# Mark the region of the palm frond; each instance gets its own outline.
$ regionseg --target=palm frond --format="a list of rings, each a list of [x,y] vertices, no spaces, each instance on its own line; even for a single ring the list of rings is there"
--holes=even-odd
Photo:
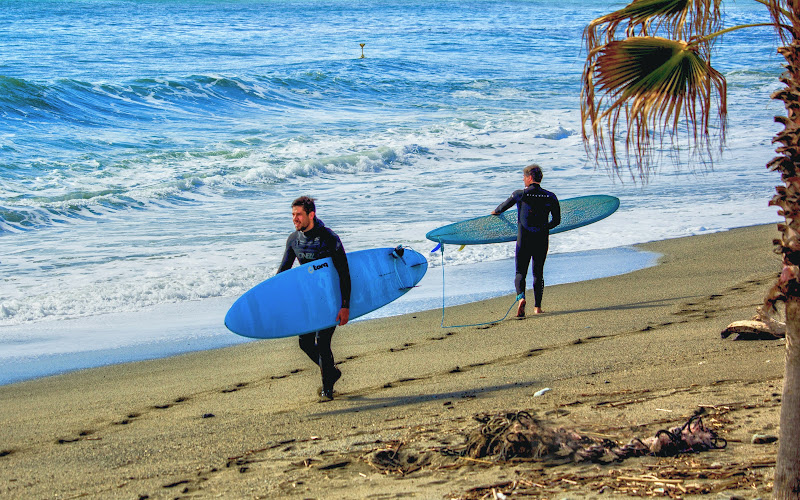
[[[590,52],[603,43],[608,43],[615,39],[620,25],[625,25],[625,36],[652,36],[661,35],[666,37],[688,40],[719,29],[721,19],[721,0],[635,0],[622,9],[594,20],[588,26],[585,33],[588,51]],[[606,35],[601,37],[598,33]]]
[[[718,117],[720,142],[724,136],[726,109],[726,83],[724,77],[710,66],[699,54],[696,47],[686,42],[654,37],[635,37],[627,39],[609,42],[590,54],[584,72],[584,85],[581,108],[584,142],[588,145],[593,138],[595,158],[610,160],[614,168],[618,167],[617,137],[622,127],[626,128],[625,145],[627,153],[633,152],[640,177],[646,177],[654,141],[658,138],[660,145],[667,134],[675,141],[682,123],[686,128],[689,142],[694,146],[709,146],[710,120],[714,108]],[[716,105],[712,105],[712,93],[717,95]]]
[[[800,13],[795,1],[787,0],[755,0],[766,5],[770,11],[773,22],[784,43],[791,43],[792,40],[800,39]]]

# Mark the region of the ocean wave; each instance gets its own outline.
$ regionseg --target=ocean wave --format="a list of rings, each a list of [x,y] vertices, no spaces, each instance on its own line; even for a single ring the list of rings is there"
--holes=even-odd
[[[411,161],[414,156],[428,154],[427,148],[412,144],[398,148],[382,146],[336,155],[302,159],[290,155],[285,158],[276,158],[265,151],[255,152],[236,148],[192,153],[161,153],[149,156],[139,161],[147,164],[147,169],[126,164],[116,169],[108,169],[109,174],[103,177],[90,169],[86,172],[50,173],[59,179],[41,180],[41,187],[18,185],[14,188],[6,181],[7,191],[17,191],[0,200],[0,233],[36,230],[58,224],[89,220],[100,220],[107,215],[123,210],[161,208],[165,205],[203,204],[207,200],[211,202],[218,197],[259,196],[262,191],[272,185],[317,177],[337,177],[342,178],[396,168]]]
[[[263,269],[248,269],[224,270],[184,269],[179,273],[156,276],[143,275],[132,281],[114,280],[110,279],[77,283],[71,286],[45,292],[18,297],[0,298],[0,326],[48,320],[62,320],[118,312],[136,311],[157,305],[241,294],[265,278]]]
[[[344,91],[361,97],[385,93],[389,89],[397,89],[394,77],[387,82],[365,79],[361,74],[343,75],[322,70],[306,71],[285,74],[244,76],[194,75],[179,79],[141,78],[126,82],[93,82],[71,79],[60,79],[53,82],[44,83],[0,76],[0,116],[10,119],[24,120],[60,121],[88,126],[106,125],[109,121],[121,126],[127,122],[195,119],[199,115],[218,120],[230,119],[227,114],[239,111],[282,112],[287,109],[311,108],[326,104],[326,95],[334,94],[341,99]]]
[[[211,113],[231,110],[236,108],[249,109],[254,106],[281,109],[306,106],[305,98],[290,91],[281,79],[256,78],[250,79],[211,75],[195,75],[180,79],[167,79],[145,78],[119,83],[99,83],[70,79],[60,79],[50,83],[42,83],[0,76],[0,115],[10,119],[60,121],[90,126],[104,125],[110,121],[123,126],[126,120],[145,121],[163,120],[168,112],[170,119],[193,119],[199,114],[207,116]],[[224,119],[225,114],[219,114],[215,119]]]
[[[166,206],[211,205],[223,199],[254,198],[276,189],[276,185],[288,183],[305,184],[309,178],[347,184],[364,175],[385,171],[398,171],[401,177],[411,179],[418,165],[439,162],[439,158],[457,158],[469,151],[469,162],[484,161],[491,165],[508,162],[511,155],[529,156],[529,143],[541,145],[575,136],[570,116],[567,112],[548,113],[546,117],[533,110],[514,110],[506,113],[470,112],[427,122],[374,127],[344,120],[334,127],[300,133],[290,132],[273,133],[266,127],[246,128],[225,136],[225,140],[204,144],[202,131],[195,130],[186,135],[139,139],[122,145],[112,142],[108,151],[76,143],[72,152],[51,149],[43,153],[40,161],[23,163],[23,159],[6,164],[14,174],[0,181],[0,233],[35,230],[56,224],[102,219],[121,210],[147,210]]]
[[[547,139],[558,140],[565,139],[576,134],[575,130],[567,129],[561,126],[555,126],[557,127],[550,128],[538,133],[534,137]]]
[[[77,198],[68,202],[64,201],[44,202],[40,201],[41,205],[37,206],[30,204],[16,207],[10,206],[0,206],[0,234],[28,231],[40,229],[54,225],[80,221],[97,221],[102,219],[103,215],[117,210],[136,207],[142,204],[133,200],[115,200],[105,196],[102,201],[90,198]]]
[[[118,128],[130,128],[182,122],[198,123],[198,119],[220,122],[235,122],[243,117],[284,120],[286,111],[327,109],[335,101],[339,112],[343,106],[361,110],[373,103],[386,103],[387,110],[418,109],[422,107],[438,108],[462,105],[464,100],[513,100],[526,101],[530,91],[513,82],[443,81],[429,73],[417,71],[418,79],[409,78],[407,63],[388,61],[379,67],[367,66],[362,68],[351,62],[345,67],[332,63],[313,70],[289,65],[272,74],[230,75],[199,74],[178,78],[139,78],[126,81],[96,82],[66,78],[43,82],[0,76],[0,115],[12,121],[23,121],[26,127],[36,123],[66,123],[83,127],[99,127],[111,125]],[[446,96],[451,96],[456,102],[448,103]]]

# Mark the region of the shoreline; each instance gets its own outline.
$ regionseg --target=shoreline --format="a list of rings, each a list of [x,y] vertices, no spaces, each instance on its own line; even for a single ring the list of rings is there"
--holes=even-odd
[[[221,321],[235,297],[216,297],[199,301],[161,304],[144,310],[0,327],[0,334],[6,338],[36,338],[40,340],[30,342],[16,341],[0,346],[6,349],[0,361],[9,367],[0,374],[0,386],[13,383],[103,366],[165,358],[192,352],[218,349],[258,340],[238,336],[227,330]],[[654,265],[658,255],[629,247],[615,248],[554,254],[549,259],[545,277],[548,283],[557,284],[611,276]],[[510,294],[513,290],[514,259],[505,259],[448,267],[447,272],[447,307],[480,301]],[[377,310],[355,319],[351,323],[437,309],[441,310],[443,290],[441,268],[430,268],[415,290]],[[92,350],[75,350],[88,345],[92,346]],[[475,291],[475,282],[481,282],[480,291]],[[14,357],[13,352],[25,353]]]
[[[540,497],[597,494],[596,481],[615,473],[640,477],[664,467],[679,467],[687,458],[640,457],[615,464],[571,464],[543,467],[535,462],[496,465],[464,461],[445,465],[428,464],[406,474],[381,470],[369,459],[382,449],[403,450],[403,457],[423,457],[432,450],[462,445],[477,413],[524,410],[556,425],[602,435],[623,442],[681,423],[701,407],[729,444],[725,449],[691,455],[694,468],[714,470],[748,463],[747,485],[713,477],[682,481],[685,489],[698,483],[709,489],[754,498],[768,493],[777,443],[751,445],[752,433],[778,434],[784,341],[735,342],[720,339],[719,332],[732,321],[750,318],[780,269],[780,257],[772,252],[773,224],[636,245],[663,255],[656,266],[613,277],[546,287],[543,316],[455,330],[439,327],[439,309],[360,322],[336,332],[333,349],[343,374],[334,402],[319,404],[314,396],[319,376],[291,338],[257,342],[154,360],[98,368],[0,386],[0,494],[9,498],[56,496],[118,497],[209,496],[311,498],[361,498],[370,495],[468,498],[473,488],[522,480],[541,485]],[[499,317],[508,308],[508,296],[448,308],[453,321],[472,324],[484,317]],[[618,481],[603,496],[625,498]]]

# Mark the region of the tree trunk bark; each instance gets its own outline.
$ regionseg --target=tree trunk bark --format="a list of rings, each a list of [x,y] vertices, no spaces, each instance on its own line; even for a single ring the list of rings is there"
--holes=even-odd
[[[785,45],[777,50],[786,60],[785,71],[780,78],[785,87],[773,93],[772,98],[784,101],[787,117],[775,117],[776,121],[784,125],[784,129],[774,137],[773,142],[779,145],[775,150],[779,155],[768,163],[768,169],[779,172],[785,185],[776,187],[776,195],[769,204],[780,207],[779,214],[785,217],[785,222],[777,226],[782,233],[780,240],[775,240],[776,251],[783,255],[783,268],[780,278],[767,297],[765,307],[780,301],[784,302],[786,315],[786,342],[784,382],[781,406],[779,444],[773,489],[773,499],[800,500],[800,42],[800,0],[768,0],[771,14],[776,26],[792,26],[791,30],[779,29]]]
[[[792,297],[786,299],[786,314],[787,320],[785,370],[783,391],[781,407],[779,446],[773,491],[773,498],[783,500],[800,498],[800,298]]]

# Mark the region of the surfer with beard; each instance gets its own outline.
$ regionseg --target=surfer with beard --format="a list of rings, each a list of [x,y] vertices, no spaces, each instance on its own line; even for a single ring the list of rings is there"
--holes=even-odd
[[[278,273],[291,269],[296,258],[301,264],[330,257],[339,276],[342,304],[336,318],[336,324],[345,325],[349,320],[349,306],[351,287],[349,268],[344,248],[339,237],[320,220],[316,216],[315,201],[307,196],[301,196],[292,202],[292,218],[296,231],[288,237],[285,252]],[[298,336],[300,348],[320,367],[322,380],[321,401],[329,401],[333,399],[333,386],[341,376],[341,372],[335,365],[330,343],[336,326],[328,328]]]
[[[534,314],[542,314],[541,304],[544,286],[543,269],[549,246],[549,231],[559,225],[561,221],[560,205],[555,194],[540,187],[543,174],[541,169],[536,163],[523,168],[523,178],[526,189],[514,191],[511,196],[493,211],[491,215],[498,215],[516,204],[518,209],[518,228],[515,263],[516,267],[515,286],[519,302],[517,310],[517,318],[525,317],[526,301],[525,297],[526,279],[529,263],[533,263]]]

